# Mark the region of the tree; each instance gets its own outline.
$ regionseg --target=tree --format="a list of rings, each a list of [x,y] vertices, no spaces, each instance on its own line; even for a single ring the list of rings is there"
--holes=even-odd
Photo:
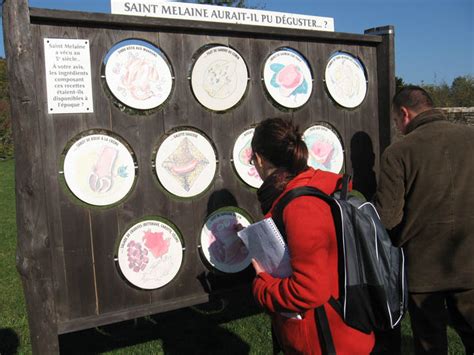
[[[406,84],[403,79],[399,77],[395,77],[396,85],[396,89],[395,91],[397,92],[405,86],[406,86]]]
[[[474,107],[474,78],[472,75],[458,76],[454,79],[451,86],[445,83],[437,84],[421,85],[430,95],[433,99],[436,107]]]
[[[453,106],[452,102],[451,97],[450,87],[445,83],[440,84],[425,84],[420,86],[425,89],[431,96],[436,107],[451,107]]]
[[[463,107],[474,107],[474,77],[471,75],[467,75],[465,76],[461,76],[454,79],[451,88],[451,99],[454,106]]]

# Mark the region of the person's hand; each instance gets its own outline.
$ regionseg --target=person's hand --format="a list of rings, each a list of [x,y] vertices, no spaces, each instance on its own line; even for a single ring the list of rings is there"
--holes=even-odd
[[[252,260],[251,261],[257,275],[263,272],[264,272],[264,270],[257,260],[252,258]]]

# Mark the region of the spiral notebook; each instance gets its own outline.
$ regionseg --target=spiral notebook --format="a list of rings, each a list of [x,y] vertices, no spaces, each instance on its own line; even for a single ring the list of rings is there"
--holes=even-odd
[[[238,232],[238,236],[243,242],[249,251],[251,257],[257,260],[265,271],[275,277],[283,278],[288,277],[292,274],[290,259],[287,246],[274,222],[271,218],[267,218],[259,222],[252,224]]]

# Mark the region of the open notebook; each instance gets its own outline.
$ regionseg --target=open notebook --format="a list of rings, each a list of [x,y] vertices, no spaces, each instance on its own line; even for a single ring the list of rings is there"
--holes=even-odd
[[[271,218],[267,218],[259,222],[252,224],[237,233],[249,251],[252,258],[256,259],[265,271],[275,277],[283,278],[288,277],[292,274],[290,259],[287,246],[274,222]]]

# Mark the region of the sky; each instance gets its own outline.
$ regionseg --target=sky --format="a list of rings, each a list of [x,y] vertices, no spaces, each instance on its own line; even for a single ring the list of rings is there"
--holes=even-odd
[[[388,25],[395,26],[395,58],[396,76],[403,79],[405,83],[418,84],[451,84],[453,79],[459,76],[474,75],[474,0],[305,0],[247,0],[250,6],[260,6],[265,10],[328,17],[334,18],[336,32],[363,34],[365,29]],[[110,0],[29,0],[30,7],[110,13]],[[5,57],[2,32],[0,51],[0,56]]]

